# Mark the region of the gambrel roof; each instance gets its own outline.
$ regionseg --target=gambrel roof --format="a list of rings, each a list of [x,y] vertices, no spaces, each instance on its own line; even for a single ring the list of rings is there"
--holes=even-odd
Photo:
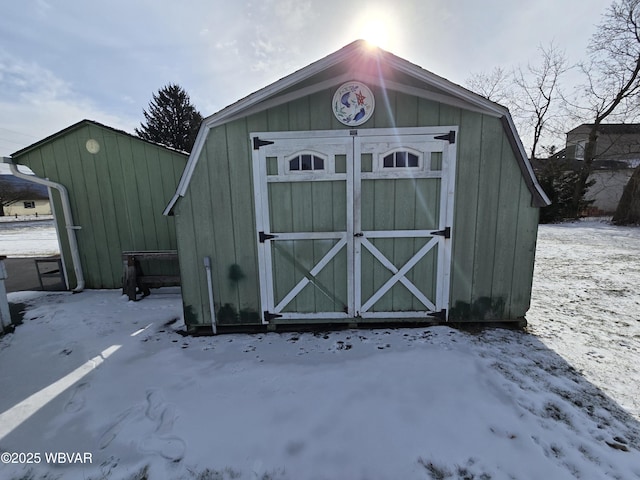
[[[532,197],[532,206],[541,207],[551,204],[536,178],[534,172],[507,108],[491,101],[397,56],[369,44],[362,40],[358,40],[324,58],[242,99],[205,119],[201,126],[192,151],[176,192],[163,214],[168,215],[179,198],[185,194],[204,145],[210,129],[234,120],[269,109],[353,80],[361,81],[368,84],[491,116],[500,119]]]

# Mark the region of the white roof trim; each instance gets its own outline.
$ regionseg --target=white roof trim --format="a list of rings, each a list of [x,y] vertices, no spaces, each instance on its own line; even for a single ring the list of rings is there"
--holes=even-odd
[[[537,192],[541,198],[541,202],[545,204],[540,206],[547,206],[551,205],[551,201],[544,191],[542,187],[539,183],[527,154],[519,136],[511,115],[507,113],[504,118],[506,118],[512,132],[514,133],[513,138],[516,143],[521,156],[524,161],[524,164],[529,174],[533,187]]]
[[[237,119],[317,92],[354,79],[399,91],[412,95],[499,118],[505,118],[515,144],[533,188],[544,203],[548,205],[550,201],[538,183],[508,109],[403,59],[380,49],[373,51],[361,41],[356,41],[336,52],[242,99],[205,119],[202,124],[175,194],[163,213],[168,216],[179,197],[184,196],[210,129]],[[286,94],[281,94],[286,90],[358,54],[377,55],[391,68],[419,80],[441,92],[418,88],[368,75],[359,74],[355,71],[344,74]]]

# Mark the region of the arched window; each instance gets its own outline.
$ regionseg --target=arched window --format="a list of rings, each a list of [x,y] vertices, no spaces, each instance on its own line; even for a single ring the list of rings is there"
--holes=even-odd
[[[421,156],[418,152],[413,152],[407,149],[401,149],[403,150],[398,150],[382,155],[381,169],[388,169],[421,168]]]
[[[302,153],[293,157],[288,160],[288,172],[300,172],[321,171],[325,170],[325,159],[316,154],[310,153]]]

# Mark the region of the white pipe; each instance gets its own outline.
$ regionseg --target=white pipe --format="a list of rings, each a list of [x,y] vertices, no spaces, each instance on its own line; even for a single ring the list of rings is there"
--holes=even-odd
[[[65,226],[68,234],[68,239],[76,280],[76,286],[73,290],[74,294],[83,291],[85,284],[77,242],[75,231],[82,227],[73,225],[73,219],[67,189],[61,184],[32,175],[25,174],[19,171],[16,164],[9,158],[3,156],[3,162],[9,164],[10,170],[13,175],[24,180],[57,189],[60,194],[65,222]]]
[[[12,323],[6,289],[5,284],[5,280],[7,277],[7,272],[4,263],[6,256],[0,256],[0,333],[8,333],[8,329]]]
[[[208,287],[208,293],[211,319],[213,334],[217,334],[217,329],[215,315],[215,310],[213,294],[211,260],[208,256],[204,258],[204,266],[206,270],[207,279]]]

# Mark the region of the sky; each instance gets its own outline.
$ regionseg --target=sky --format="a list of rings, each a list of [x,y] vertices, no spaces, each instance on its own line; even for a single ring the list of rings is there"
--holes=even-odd
[[[535,60],[539,47],[552,41],[565,52],[571,64],[583,60],[590,37],[611,2],[606,0],[540,0],[533,2],[506,0],[393,0],[349,0],[192,0],[185,2],[161,0],[111,0],[107,3],[76,0],[25,0],[5,3],[0,10],[0,154],[4,157],[86,118],[132,133],[139,126],[152,95],[168,83],[178,83],[189,93],[192,102],[205,117],[358,39],[373,37],[382,48],[463,86],[474,72],[490,71],[495,67],[511,68]]]

